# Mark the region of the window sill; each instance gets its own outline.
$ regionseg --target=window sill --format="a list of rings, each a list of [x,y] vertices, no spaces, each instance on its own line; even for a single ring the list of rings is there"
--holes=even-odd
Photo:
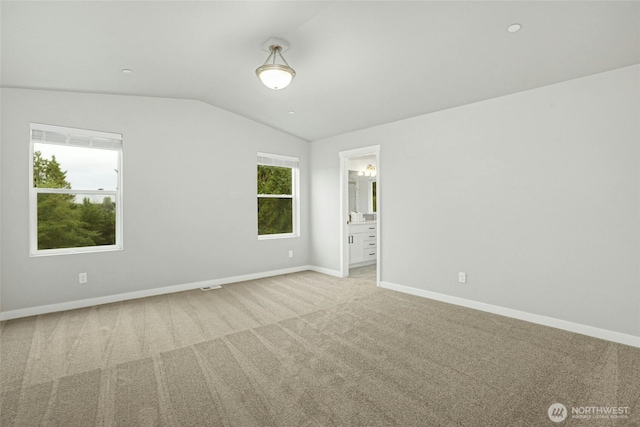
[[[262,235],[258,235],[258,240],[267,240],[282,239],[299,237],[299,235],[294,233],[289,233],[285,234],[280,234]]]
[[[110,245],[108,246],[93,247],[71,248],[51,249],[35,251],[30,253],[31,258],[32,257],[53,256],[58,255],[66,255],[81,254],[103,252],[110,252],[123,250],[122,245]]]

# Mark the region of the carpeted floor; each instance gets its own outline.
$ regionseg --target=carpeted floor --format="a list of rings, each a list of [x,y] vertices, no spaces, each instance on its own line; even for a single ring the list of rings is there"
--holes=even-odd
[[[640,426],[640,349],[378,288],[374,284],[375,266],[354,271],[351,278],[339,279],[310,271],[229,285],[207,292],[197,290],[3,322],[0,335],[1,426],[159,426],[368,426],[387,425],[410,426]],[[557,401],[568,408],[602,406],[628,407],[626,418],[587,420],[569,417],[559,425],[548,420],[547,408]]]

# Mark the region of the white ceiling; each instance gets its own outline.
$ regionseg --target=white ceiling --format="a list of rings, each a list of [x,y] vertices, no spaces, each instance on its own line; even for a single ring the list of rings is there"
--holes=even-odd
[[[548,1],[432,1],[316,2],[312,1],[252,2],[175,1],[109,2],[1,2],[1,86],[197,99],[308,140],[313,140],[639,63],[640,59],[640,2]],[[298,74],[289,88],[275,92],[262,86],[253,71],[267,58],[260,45],[272,36],[286,39],[292,47],[283,55]],[[510,34],[506,27],[515,22],[522,24],[521,32]],[[123,68],[133,69],[132,75],[120,73]]]

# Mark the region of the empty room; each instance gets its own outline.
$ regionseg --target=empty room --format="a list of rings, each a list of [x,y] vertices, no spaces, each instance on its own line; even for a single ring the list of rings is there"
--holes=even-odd
[[[640,426],[640,1],[2,1],[0,14],[0,426]]]

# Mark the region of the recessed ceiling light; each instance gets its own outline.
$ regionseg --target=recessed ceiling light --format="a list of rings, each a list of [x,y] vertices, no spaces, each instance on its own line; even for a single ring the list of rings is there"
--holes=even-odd
[[[287,112],[291,115],[294,115],[295,113],[295,111],[294,110],[290,110]]]
[[[513,33],[517,32],[521,29],[521,25],[517,23],[513,24],[508,27],[508,31],[511,33]]]
[[[122,69],[121,72],[125,74],[129,74],[133,72],[132,71],[131,69]]]

